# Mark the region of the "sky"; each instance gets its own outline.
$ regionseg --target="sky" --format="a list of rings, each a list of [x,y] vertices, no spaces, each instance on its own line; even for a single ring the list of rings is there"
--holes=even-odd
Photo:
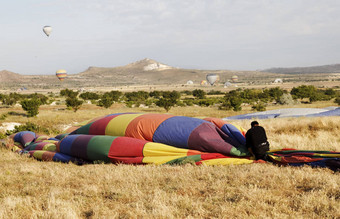
[[[68,73],[73,74],[85,71],[89,66],[104,67],[113,67],[122,66],[146,58],[150,58],[173,67],[212,70],[255,70],[279,67],[313,66],[340,63],[340,1],[336,0],[191,0],[10,0],[0,0],[0,70],[6,70],[21,74],[38,75],[52,75],[59,69],[66,69]],[[50,25],[54,29],[48,38],[41,29],[46,25]]]

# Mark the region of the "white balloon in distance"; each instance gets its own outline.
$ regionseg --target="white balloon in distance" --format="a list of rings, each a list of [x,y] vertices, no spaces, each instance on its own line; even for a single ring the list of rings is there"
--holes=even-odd
[[[211,84],[209,85],[212,85],[217,81],[219,80],[219,75],[215,74],[208,74],[206,77],[207,81]]]
[[[52,31],[52,27],[50,26],[45,26],[43,27],[43,31],[49,38],[49,34],[50,35]]]

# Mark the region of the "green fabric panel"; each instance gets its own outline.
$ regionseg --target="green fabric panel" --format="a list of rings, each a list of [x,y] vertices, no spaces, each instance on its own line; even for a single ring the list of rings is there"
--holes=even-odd
[[[187,156],[180,158],[172,160],[164,164],[179,164],[194,163],[202,160],[201,155],[190,155],[192,156]]]
[[[87,149],[87,155],[90,160],[94,161],[98,160],[108,162],[110,162],[110,159],[108,158],[108,154],[112,143],[115,138],[117,138],[118,137],[108,136],[95,136],[89,141]]]
[[[92,125],[93,121],[92,123],[87,124],[79,128],[75,131],[75,134],[89,134],[89,130],[91,125]]]
[[[249,154],[248,150],[242,147],[238,149],[234,147],[232,147],[230,151],[230,154],[236,156],[242,156],[240,157],[244,156],[248,156]]]

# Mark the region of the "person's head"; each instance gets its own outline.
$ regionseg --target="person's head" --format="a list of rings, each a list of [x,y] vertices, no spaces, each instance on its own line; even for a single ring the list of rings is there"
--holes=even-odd
[[[258,126],[260,124],[256,121],[252,121],[251,123],[251,127]]]

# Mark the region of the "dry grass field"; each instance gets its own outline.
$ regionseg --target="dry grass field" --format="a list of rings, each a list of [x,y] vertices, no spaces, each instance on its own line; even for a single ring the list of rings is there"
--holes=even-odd
[[[0,218],[340,218],[340,173],[327,169],[304,167],[281,167],[270,164],[257,164],[222,166],[194,166],[190,164],[179,166],[142,166],[103,164],[85,165],[81,166],[51,162],[42,162],[11,152],[5,145],[0,150]],[[287,147],[300,149],[340,151],[340,117],[330,118],[289,118],[258,120],[266,129],[272,149]],[[19,107],[11,109],[0,108],[0,114],[10,110],[17,113],[0,122],[16,122],[23,123],[30,121],[50,129],[53,135],[62,132],[66,127],[95,117],[118,112],[156,112],[165,113],[164,109],[154,108],[130,108],[120,105],[113,105],[109,110],[90,105],[86,105],[76,112],[65,110],[65,106],[42,106],[37,118],[28,118],[21,115],[24,111]],[[177,107],[170,110],[170,114],[198,117],[216,117],[221,118],[237,114],[230,111],[222,111],[208,107]],[[231,122],[248,129],[250,120]],[[330,103],[319,103],[307,107],[327,107]],[[244,108],[241,114],[250,112],[250,108]]]

